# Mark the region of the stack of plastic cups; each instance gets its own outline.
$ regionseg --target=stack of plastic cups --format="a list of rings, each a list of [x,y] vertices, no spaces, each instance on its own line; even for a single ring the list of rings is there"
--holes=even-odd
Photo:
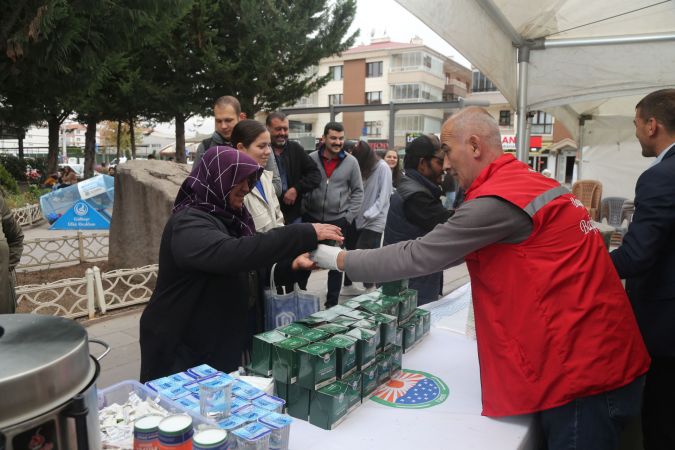
[[[231,405],[231,401],[232,381],[220,378],[208,382],[200,383],[199,388],[200,411],[201,415],[215,421],[220,421],[226,418],[230,415]]]
[[[234,433],[236,440],[237,450],[269,450],[271,429],[262,424],[257,422],[253,422],[232,432]]]
[[[277,413],[271,413],[260,419],[261,423],[272,429],[269,448],[271,450],[288,450],[289,446],[290,428],[292,420],[289,416]]]

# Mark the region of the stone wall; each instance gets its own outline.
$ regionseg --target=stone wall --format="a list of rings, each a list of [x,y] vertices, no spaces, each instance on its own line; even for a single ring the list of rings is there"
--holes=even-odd
[[[189,174],[188,166],[168,161],[152,160],[132,160],[117,166],[117,172],[115,180],[115,195],[113,215],[110,228],[109,247],[109,263],[112,268],[133,268],[158,263],[159,251],[162,232],[171,212],[179,187]]]

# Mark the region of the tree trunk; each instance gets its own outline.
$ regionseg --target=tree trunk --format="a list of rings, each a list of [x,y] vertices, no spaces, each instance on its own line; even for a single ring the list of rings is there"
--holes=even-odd
[[[24,160],[24,143],[25,133],[22,129],[19,133],[18,140],[18,156],[20,160]]]
[[[136,153],[135,132],[134,128],[135,124],[134,119],[132,116],[129,120],[130,134],[130,139],[131,153],[132,159],[136,159]]]
[[[84,163],[84,177],[88,178],[93,177],[96,157],[96,133],[97,121],[95,117],[89,116],[87,119],[87,128],[85,134]]]
[[[59,135],[61,122],[57,116],[50,116],[48,118],[48,146],[47,169],[48,173],[52,174],[57,171],[58,159],[60,147],[59,146]],[[65,140],[65,133],[64,138]]]
[[[118,162],[118,164],[121,156],[121,129],[122,121],[118,120],[117,124],[116,145],[116,157]]]
[[[181,163],[186,163],[185,146],[185,120],[183,115],[177,114],[175,117],[175,135],[176,139],[175,148],[176,151],[175,156],[175,161]]]

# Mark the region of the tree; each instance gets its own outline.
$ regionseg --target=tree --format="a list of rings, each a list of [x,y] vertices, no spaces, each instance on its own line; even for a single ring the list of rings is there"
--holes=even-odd
[[[280,0],[243,0],[221,2],[221,15],[230,18],[228,27],[220,27],[217,38],[222,58],[235,62],[231,77],[219,79],[215,87],[216,96],[231,93],[237,96],[242,105],[242,109],[250,116],[261,110],[272,110],[295,101],[317,90],[329,81],[329,76],[319,77],[311,70],[322,58],[337,54],[352,46],[358,32],[347,36],[348,29],[354,19],[356,8],[355,0],[296,0],[292,2]]]

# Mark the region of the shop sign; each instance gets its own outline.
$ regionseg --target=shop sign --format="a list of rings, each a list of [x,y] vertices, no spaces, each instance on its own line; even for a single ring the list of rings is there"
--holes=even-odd
[[[502,137],[502,148],[505,150],[516,150],[516,146],[517,140],[516,135],[503,134]],[[530,136],[530,149],[542,149],[542,136]]]

